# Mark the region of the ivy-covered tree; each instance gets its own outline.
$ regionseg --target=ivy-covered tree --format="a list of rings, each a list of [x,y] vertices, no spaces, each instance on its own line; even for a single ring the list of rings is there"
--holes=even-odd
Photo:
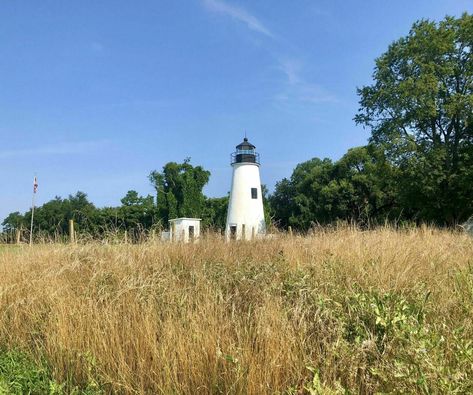
[[[442,224],[452,224],[465,220],[473,211],[473,16],[465,13],[459,18],[448,17],[439,23],[423,20],[414,24],[409,34],[390,45],[387,51],[377,59],[373,77],[375,83],[357,90],[360,97],[360,108],[355,121],[372,129],[371,141],[386,151],[390,161],[400,168],[398,183],[399,198],[404,208],[404,215],[421,220],[430,220]]]
[[[225,196],[226,197],[214,198],[206,198],[205,203],[204,209],[202,213],[202,225],[204,228],[208,228],[216,230],[220,229],[221,230],[225,228],[229,197]]]
[[[162,172],[154,171],[148,176],[157,193],[157,207],[158,215],[166,224],[169,219],[179,217],[198,217],[202,216],[205,205],[205,197],[202,191],[208,181],[210,176],[210,172],[205,170],[200,166],[191,166],[189,157],[182,163],[169,162],[163,168]]]

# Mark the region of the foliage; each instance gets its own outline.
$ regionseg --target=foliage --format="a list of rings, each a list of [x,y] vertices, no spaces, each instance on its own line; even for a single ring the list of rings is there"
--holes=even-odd
[[[90,230],[93,224],[92,218],[95,213],[96,208],[87,198],[86,194],[79,191],[74,195],[70,195],[65,199],[57,197],[41,206],[35,208],[34,219],[34,232],[44,232],[52,235],[57,234],[67,233],[68,221],[72,218],[77,225],[77,229],[85,229]],[[23,216],[25,221],[28,225],[31,220],[31,210]]]
[[[372,145],[350,149],[340,160],[334,163],[329,159],[320,160],[316,158],[298,165],[295,169],[290,179],[284,179],[276,185],[275,191],[270,198],[270,203],[275,217],[281,226],[293,226],[299,229],[307,229],[317,223],[324,224],[330,223],[339,219],[355,221],[362,224],[377,219],[383,220],[388,217],[397,215],[396,199],[392,177],[396,170],[392,165],[387,162],[382,152]]]
[[[13,212],[8,215],[1,224],[6,232],[10,232],[16,229],[20,229],[26,227],[26,222],[24,217],[21,213],[17,211],[18,212]]]
[[[205,228],[211,228],[215,230],[223,230],[226,225],[226,220],[228,204],[229,199],[227,195],[226,197],[216,198],[205,198],[205,205],[202,213],[202,217],[203,221],[202,226]]]
[[[0,393],[5,394],[22,394],[26,393],[37,394],[53,394],[58,392],[51,392],[50,388],[54,387],[54,382],[52,382],[48,371],[44,366],[36,364],[32,361],[24,354],[20,352],[10,351],[0,351]]]
[[[74,395],[100,395],[104,393],[91,378],[84,388],[74,386],[67,391],[67,383],[59,383],[52,378],[51,370],[44,360],[35,361],[25,353],[17,350],[11,351],[0,350],[0,394],[17,395],[27,394],[38,395],[62,395],[68,393]]]
[[[156,171],[150,173],[149,178],[156,190],[157,194],[157,206],[158,214],[166,225],[170,218],[184,217],[201,217],[204,209],[205,201],[205,197],[202,192],[203,188],[207,183],[211,174],[200,166],[191,166],[189,157],[180,164],[174,162],[170,162],[165,165],[161,173]]]
[[[441,223],[454,224],[466,220],[472,212],[471,205],[473,198],[473,103],[473,16],[464,13],[460,18],[447,17],[439,23],[423,20],[415,23],[409,34],[390,45],[387,51],[376,60],[376,66],[373,76],[375,84],[358,89],[360,97],[360,110],[355,118],[356,122],[371,128],[373,143],[385,150],[390,161],[399,167],[398,194],[406,216]]]
[[[40,206],[35,208],[34,219],[34,232],[38,235],[59,238],[68,234],[68,223],[70,219],[74,220],[76,232],[93,236],[98,236],[109,230],[123,229],[121,230],[148,229],[158,222],[153,196],[140,197],[136,191],[129,191],[121,201],[122,207],[112,207],[96,208],[87,198],[85,193],[79,192],[64,199],[58,197]],[[5,231],[12,231],[16,229],[29,229],[31,218],[31,210],[22,215],[17,212],[10,214],[2,223]]]
[[[130,190],[121,200],[122,205],[118,210],[121,223],[125,229],[129,229],[143,227],[141,228],[147,229],[151,228],[153,224],[157,221],[154,199],[151,195],[142,198],[136,191]]]

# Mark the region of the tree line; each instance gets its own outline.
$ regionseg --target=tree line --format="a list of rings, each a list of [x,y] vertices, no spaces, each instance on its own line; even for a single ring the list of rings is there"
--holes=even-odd
[[[314,158],[296,166],[291,176],[278,182],[273,193],[264,197],[267,216],[275,225],[284,228],[290,226],[303,232],[316,224],[329,224],[339,220],[350,221],[367,226],[387,221],[427,222],[443,226],[453,226],[467,220],[473,212],[473,17],[465,12],[460,18],[448,17],[438,23],[426,20],[416,21],[407,35],[392,43],[375,62],[372,84],[358,89],[360,107],[354,118],[355,122],[372,131],[367,146],[352,148],[339,160]],[[150,229],[154,227],[166,226],[168,219],[176,217],[201,217],[204,227],[224,228],[228,197],[208,198],[202,192],[211,174],[200,166],[193,166],[188,158],[181,163],[170,162],[160,171],[152,171],[149,178],[156,191],[156,199],[152,196],[140,196],[134,191],[129,191],[123,198],[119,207],[96,208],[81,191],[64,199],[57,197],[35,210],[35,230],[50,233],[66,231],[68,219],[74,219],[82,231],[98,236],[108,229]],[[15,211],[2,222],[5,232],[28,226],[32,212],[20,213]]]

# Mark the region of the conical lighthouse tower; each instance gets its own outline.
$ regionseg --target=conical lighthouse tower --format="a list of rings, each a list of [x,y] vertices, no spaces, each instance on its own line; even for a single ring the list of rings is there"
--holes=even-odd
[[[231,154],[231,164],[233,168],[232,182],[227,216],[226,229],[226,239],[244,239],[249,240],[257,236],[265,233],[265,224],[259,167],[260,167],[259,155],[255,150],[255,146],[245,137],[242,143],[236,146],[236,151]]]

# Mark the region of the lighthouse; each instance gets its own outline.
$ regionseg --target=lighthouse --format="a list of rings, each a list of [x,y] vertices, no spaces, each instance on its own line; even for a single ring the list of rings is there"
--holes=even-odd
[[[249,240],[265,233],[266,228],[265,224],[261,185],[260,174],[259,170],[260,166],[259,154],[255,150],[256,147],[245,137],[242,143],[236,146],[236,151],[231,154],[231,165],[233,169],[232,181],[228,209],[225,234],[227,240],[234,239],[240,239]]]

